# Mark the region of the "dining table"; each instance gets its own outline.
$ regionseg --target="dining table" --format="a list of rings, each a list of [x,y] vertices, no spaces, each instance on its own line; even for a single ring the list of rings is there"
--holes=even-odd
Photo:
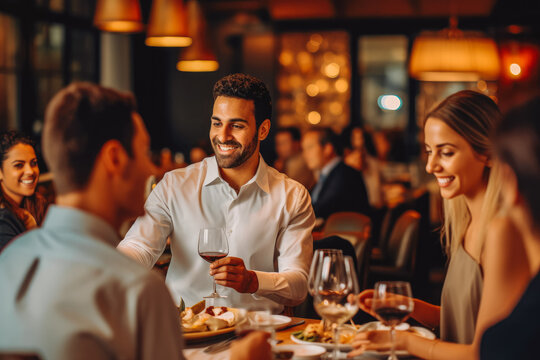
[[[228,334],[225,334],[198,342],[186,344],[184,352],[185,357],[189,360],[226,360],[230,359],[229,347],[220,352],[209,354],[203,351],[210,346],[227,340],[235,336],[234,331]],[[284,345],[297,344],[291,339],[291,335],[296,332],[305,329],[306,325],[320,323],[321,319],[315,319],[295,317],[291,317],[291,321],[290,324],[303,323],[293,326],[288,325],[281,329],[276,330],[275,335],[275,340],[278,342],[277,347]],[[353,358],[357,360],[383,360],[388,357],[372,353],[366,353]],[[343,359],[346,359],[346,353],[340,353]],[[408,356],[407,359],[413,360],[418,358]]]

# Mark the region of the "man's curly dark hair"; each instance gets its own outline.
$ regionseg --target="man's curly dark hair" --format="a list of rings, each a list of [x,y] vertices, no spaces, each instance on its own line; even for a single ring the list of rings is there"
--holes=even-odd
[[[272,110],[272,106],[270,94],[265,84],[261,80],[249,75],[240,73],[236,73],[224,77],[215,83],[213,90],[213,95],[214,101],[219,96],[234,97],[249,100],[253,100],[255,111],[255,118],[257,129],[266,118],[271,120]]]

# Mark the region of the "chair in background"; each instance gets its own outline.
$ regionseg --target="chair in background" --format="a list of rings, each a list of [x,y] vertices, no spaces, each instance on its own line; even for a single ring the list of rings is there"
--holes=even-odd
[[[408,210],[400,215],[393,227],[384,250],[386,257],[384,263],[370,266],[370,274],[372,282],[389,279],[394,280],[402,280],[411,281],[414,275],[416,260],[417,247],[419,239],[421,217],[420,213],[414,210]]]
[[[330,215],[326,222],[322,232],[324,237],[328,237],[335,235],[347,240],[351,243],[354,248],[357,261],[357,274],[360,288],[364,289],[367,284],[367,272],[369,265],[369,256],[371,249],[371,221],[369,217],[363,214],[354,212],[340,212]]]

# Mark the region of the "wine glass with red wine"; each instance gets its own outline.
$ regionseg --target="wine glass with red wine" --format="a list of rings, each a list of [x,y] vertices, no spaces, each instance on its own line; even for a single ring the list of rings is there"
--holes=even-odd
[[[391,345],[391,353],[387,360],[397,360],[395,353],[395,327],[407,319],[414,309],[411,286],[408,282],[398,281],[382,281],[375,284],[372,307],[372,309],[383,324],[390,327]]]
[[[224,229],[220,228],[204,228],[199,231],[198,250],[199,255],[207,262],[211,263],[227,256],[229,251],[228,244]],[[217,293],[215,280],[213,280],[213,293],[207,296],[203,298],[222,298],[226,297]]]

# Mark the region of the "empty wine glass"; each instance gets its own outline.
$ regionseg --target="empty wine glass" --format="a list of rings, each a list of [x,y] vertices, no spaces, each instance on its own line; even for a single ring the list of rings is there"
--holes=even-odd
[[[331,325],[334,345],[332,356],[333,359],[337,359],[339,342],[338,331],[338,326],[343,324],[354,316],[358,310],[357,302],[351,303],[347,301],[348,294],[357,294],[359,290],[357,278],[353,260],[350,256],[344,256],[339,253],[332,252],[322,255],[317,266],[314,284],[314,305],[315,309],[320,316]]]
[[[334,253],[343,255],[342,250],[336,249],[315,249],[310,268],[308,279],[308,291],[311,296],[315,295],[314,294],[314,283],[316,275],[316,271],[321,258],[325,257],[325,254],[329,254]]]
[[[397,360],[395,353],[395,327],[407,319],[407,318],[414,309],[414,304],[412,296],[412,291],[409,283],[401,281],[384,281],[375,283],[372,307],[372,309],[383,324],[390,327],[391,347],[391,351],[388,360]]]
[[[224,229],[220,228],[204,228],[200,229],[198,243],[198,253],[204,260],[210,263],[227,256],[229,251],[228,244]],[[227,296],[223,296],[217,293],[216,288],[216,283],[214,278],[213,283],[213,293],[203,298],[224,298]]]

